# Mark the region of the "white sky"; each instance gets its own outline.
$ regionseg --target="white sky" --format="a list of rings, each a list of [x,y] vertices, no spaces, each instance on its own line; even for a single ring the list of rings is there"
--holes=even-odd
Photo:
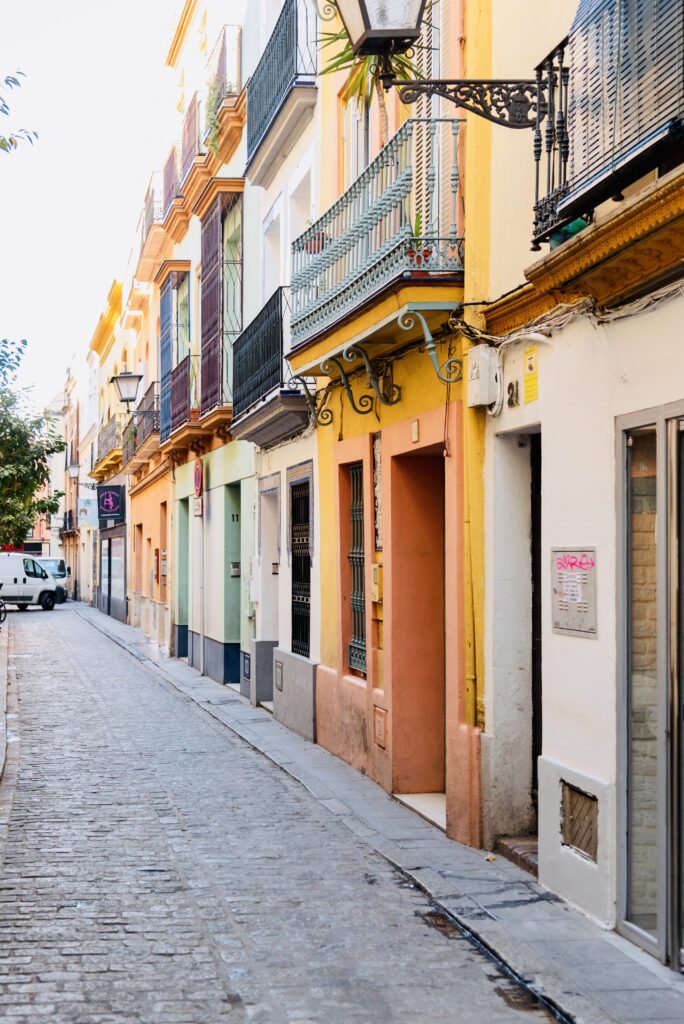
[[[33,404],[44,407],[60,390],[75,352],[85,353],[113,278],[123,278],[150,173],[160,167],[173,139],[173,73],[164,67],[178,0],[0,0],[0,77],[20,69],[26,73],[21,89],[10,92],[11,116],[0,118],[0,133],[21,126],[39,131],[39,141],[7,155],[0,152],[0,337],[29,339],[22,384],[33,387]]]

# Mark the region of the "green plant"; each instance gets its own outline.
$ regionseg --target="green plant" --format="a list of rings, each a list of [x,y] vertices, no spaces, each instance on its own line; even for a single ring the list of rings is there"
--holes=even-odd
[[[341,50],[332,56],[327,64],[319,74],[329,74],[341,71],[348,71],[347,79],[340,95],[346,106],[353,98],[359,107],[370,108],[374,93],[377,99],[380,119],[381,145],[386,145],[389,135],[389,123],[383,85],[380,74],[389,71],[396,80],[407,81],[422,77],[420,67],[405,54],[393,54],[383,60],[380,55],[355,56],[346,30],[343,25],[337,32],[327,32],[322,34],[321,41],[322,49],[341,45]],[[426,7],[426,12],[431,7],[430,2]],[[430,23],[424,18],[425,25]]]
[[[33,415],[24,406],[16,385],[16,375],[26,348],[26,341],[14,342],[0,339],[0,546],[20,546],[40,515],[56,514],[62,492],[44,493],[50,479],[50,457],[66,450],[66,442],[56,431],[52,418],[47,414]]]
[[[206,138],[207,144],[214,154],[218,156],[218,144],[220,129],[220,124],[218,112],[223,98],[221,94],[221,84],[218,77],[214,77],[210,83],[208,88],[206,104],[206,128],[207,134]]]
[[[18,147],[20,141],[25,141],[32,145],[38,137],[38,132],[26,129],[16,129],[6,135],[0,134],[0,151],[10,152]],[[9,116],[10,112],[9,103],[3,94],[22,85],[18,77],[24,77],[23,72],[18,71],[13,75],[7,75],[0,83],[0,114]]]

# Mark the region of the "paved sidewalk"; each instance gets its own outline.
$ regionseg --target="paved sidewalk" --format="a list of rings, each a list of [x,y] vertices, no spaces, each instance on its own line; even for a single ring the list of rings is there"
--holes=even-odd
[[[48,614],[30,611],[13,619],[10,635],[9,742],[5,777],[0,788],[0,1019],[17,1024],[371,1024],[553,1024],[552,1014],[471,942],[416,887],[291,776],[85,620],[68,604]]]
[[[77,610],[83,618],[161,676],[217,720],[232,730],[299,782],[338,820],[410,879],[494,955],[549,1002],[578,1023],[684,1021],[684,981],[614,933],[607,932],[532,879],[530,875],[500,857],[488,861],[486,852],[474,850],[447,839],[441,832],[389,797],[383,790],[330,753],[290,732],[264,711],[253,707],[233,690],[199,675],[182,661],[166,657],[138,631],[83,605]]]

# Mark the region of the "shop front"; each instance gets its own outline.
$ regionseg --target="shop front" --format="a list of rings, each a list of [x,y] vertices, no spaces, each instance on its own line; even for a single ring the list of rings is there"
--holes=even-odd
[[[99,549],[99,575],[97,607],[102,612],[123,622],[127,622],[126,579],[126,540],[125,507],[126,499],[124,486],[107,484],[98,487]]]

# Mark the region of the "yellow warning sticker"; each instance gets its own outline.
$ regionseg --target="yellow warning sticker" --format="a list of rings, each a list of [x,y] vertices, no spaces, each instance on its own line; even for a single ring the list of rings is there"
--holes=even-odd
[[[538,400],[538,378],[537,345],[528,347],[524,351],[524,400],[525,404]]]

